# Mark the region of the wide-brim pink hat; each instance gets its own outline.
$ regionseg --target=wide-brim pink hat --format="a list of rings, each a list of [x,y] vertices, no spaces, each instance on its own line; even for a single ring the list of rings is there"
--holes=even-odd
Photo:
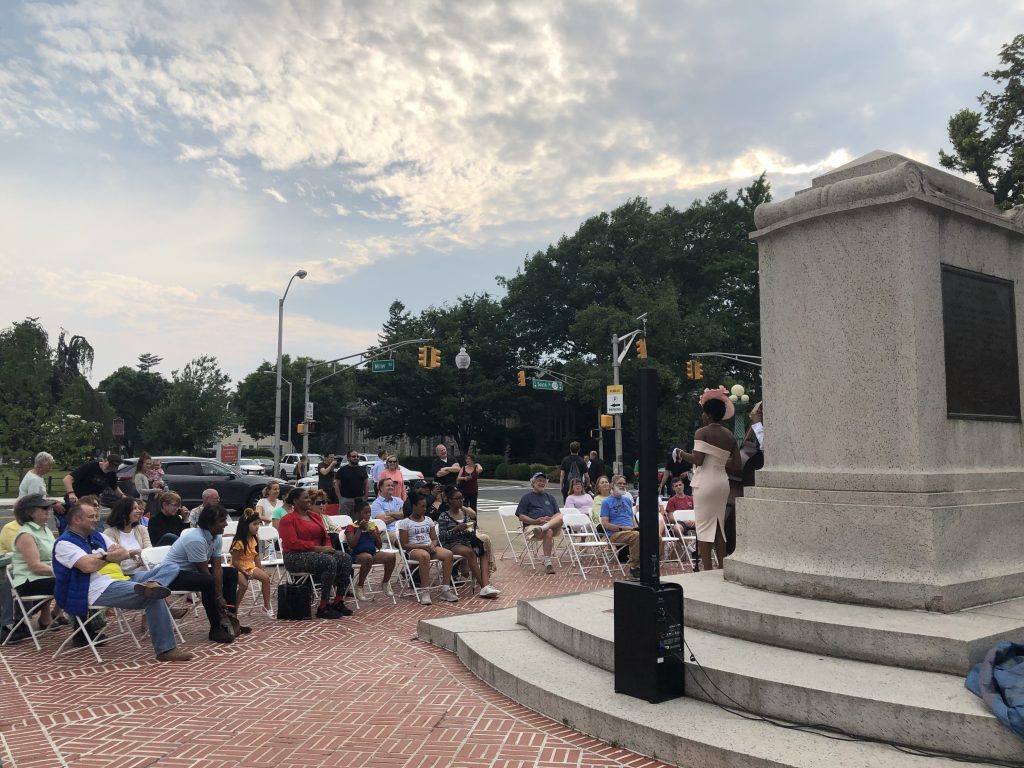
[[[718,399],[723,401],[726,409],[723,420],[731,419],[735,414],[735,405],[729,398],[729,392],[722,384],[716,389],[705,389],[699,399],[699,403],[702,407],[709,399]]]

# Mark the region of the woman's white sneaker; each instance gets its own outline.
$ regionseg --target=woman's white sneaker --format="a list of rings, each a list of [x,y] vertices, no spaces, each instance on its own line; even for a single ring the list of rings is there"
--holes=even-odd
[[[481,589],[479,593],[479,597],[484,598],[496,598],[501,592],[491,585],[487,585]]]

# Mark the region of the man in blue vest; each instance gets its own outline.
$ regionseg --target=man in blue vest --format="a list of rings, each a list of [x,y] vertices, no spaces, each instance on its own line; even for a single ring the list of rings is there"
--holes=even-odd
[[[145,610],[152,643],[158,661],[165,662],[189,661],[193,655],[177,648],[172,619],[164,598],[171,594],[167,586],[178,574],[177,565],[166,563],[154,569],[135,574],[129,579],[118,567],[109,567],[131,557],[126,549],[96,530],[99,514],[98,507],[87,503],[77,503],[67,512],[67,528],[54,544],[53,567],[56,581],[54,593],[57,604],[68,614],[84,618],[88,613],[89,606],[104,606],[126,609]]]

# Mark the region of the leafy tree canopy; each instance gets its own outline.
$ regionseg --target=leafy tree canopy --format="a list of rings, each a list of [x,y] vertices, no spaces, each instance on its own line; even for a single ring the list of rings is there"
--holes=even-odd
[[[940,162],[944,167],[976,176],[981,188],[993,195],[996,203],[1005,208],[1024,203],[1024,133],[1021,126],[1024,113],[1024,34],[1019,34],[1009,43],[1002,46],[999,56],[1001,67],[985,73],[1002,91],[983,91],[978,98],[982,112],[964,108],[948,119],[948,135],[954,154],[939,150]]]
[[[229,377],[221,372],[215,357],[202,356],[194,359],[181,370],[172,371],[172,379],[165,397],[144,417],[143,430],[149,446],[161,446],[170,452],[194,452],[208,447],[219,439],[236,419],[229,410],[230,397]]]

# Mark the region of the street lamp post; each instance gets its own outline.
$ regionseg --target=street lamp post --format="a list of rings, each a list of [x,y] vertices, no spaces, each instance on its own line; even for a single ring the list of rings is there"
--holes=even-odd
[[[460,407],[461,413],[460,415],[464,422],[466,418],[465,409],[465,378],[466,372],[471,363],[471,357],[467,352],[465,346],[461,345],[459,351],[455,357],[455,364],[459,371],[460,391]],[[469,446],[467,445],[467,451]]]
[[[292,414],[292,397],[293,385],[287,378],[282,377],[282,382],[288,385],[289,391],[288,420],[287,418],[288,430],[288,444],[291,453],[294,447],[291,441],[291,435],[293,427]],[[274,371],[266,371],[266,373],[273,375]]]
[[[283,321],[283,311],[284,303],[291,285],[295,278],[303,279],[308,275],[305,270],[299,269],[289,279],[285,292],[279,300],[279,312],[278,335],[276,366],[275,428],[273,449],[274,455],[273,477],[278,477],[280,472],[281,448],[281,419],[282,369]]]
[[[742,385],[737,384],[731,387],[729,398],[733,403],[735,407],[734,430],[734,436],[738,444],[742,444],[745,432],[744,408],[749,402],[749,396]]]

